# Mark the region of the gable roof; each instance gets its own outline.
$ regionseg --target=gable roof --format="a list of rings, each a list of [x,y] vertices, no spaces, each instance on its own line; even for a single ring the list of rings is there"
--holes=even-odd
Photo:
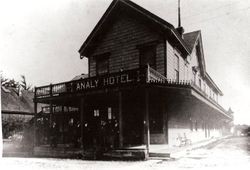
[[[146,23],[154,26],[154,28],[159,29],[163,34],[168,36],[174,43],[178,45],[178,46],[184,54],[190,54],[194,51],[194,47],[199,43],[200,47],[200,52],[201,54],[199,59],[198,57],[198,63],[199,61],[202,76],[206,78],[209,83],[216,89],[219,94],[223,95],[221,91],[213,81],[206,71],[205,61],[204,56],[202,43],[201,32],[200,30],[192,32],[187,33],[183,35],[183,38],[174,27],[173,25],[138,5],[129,0],[113,0],[112,2],[99,21],[80,48],[79,52],[81,56],[87,56],[90,50],[95,46],[95,42],[99,36],[103,33],[103,31],[109,27],[112,22],[112,19],[116,17],[121,15],[121,12],[126,12],[126,14],[133,14],[133,17],[138,17],[142,20],[146,21]]]
[[[199,55],[197,55],[198,62],[200,67],[201,74],[204,78],[205,76],[206,68],[205,64],[205,60],[203,50],[203,45],[201,36],[201,32],[199,29],[198,31],[190,32],[183,35],[184,39],[184,40],[186,43],[192,54],[195,48],[196,48],[196,52],[197,51]],[[199,47],[197,48],[195,47]]]
[[[202,31],[198,30],[196,31],[195,31],[183,34],[184,41],[185,41],[187,45],[191,52],[192,50],[193,52],[194,45],[195,47],[196,42],[199,37],[199,35],[202,33],[200,32]]]
[[[200,66],[202,76],[206,79],[209,84],[221,95],[223,95],[222,91],[219,88],[214,82],[207,72],[206,71],[205,59],[204,57],[203,46],[201,32],[202,31],[198,30],[196,31],[190,32],[183,35],[184,36],[184,40],[186,43],[191,52],[191,54],[194,50],[197,44],[199,44],[200,48],[200,56],[196,56],[198,57],[198,62]]]
[[[227,112],[229,113],[227,114],[233,114],[234,113],[231,108],[230,106]]]
[[[111,20],[116,16],[120,16],[121,12],[124,11],[128,14],[132,14],[133,12],[133,17],[138,17],[143,20],[144,20],[149,24],[154,25],[154,28],[159,29],[165,34],[167,34],[180,48],[184,53],[189,54],[190,54],[190,51],[185,42],[182,38],[181,36],[176,30],[173,25],[172,25],[161,18],[157,16],[145,9],[134,3],[129,0],[113,0],[112,2],[95,27],[88,37],[79,50],[79,52],[81,56],[85,56],[87,55],[89,50],[94,46],[94,42],[103,30],[104,27],[109,27],[110,21]]]

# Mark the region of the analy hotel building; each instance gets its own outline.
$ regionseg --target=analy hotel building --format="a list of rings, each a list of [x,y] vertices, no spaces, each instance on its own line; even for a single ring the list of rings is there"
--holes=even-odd
[[[79,50],[80,56],[88,58],[88,75],[77,76],[74,80],[35,88],[34,100],[36,116],[35,144],[34,149],[38,154],[43,146],[72,148],[82,153],[92,152],[93,154],[102,153],[118,150],[128,150],[134,148],[140,148],[145,150],[146,157],[150,151],[150,147],[160,144],[167,144],[171,146],[178,146],[181,139],[187,139],[191,142],[197,142],[208,138],[221,136],[228,133],[233,117],[217,102],[223,93],[209,75],[206,70],[205,58],[203,50],[201,31],[184,33],[182,27],[175,28],[174,26],[143,8],[128,0],[114,0],[111,4]],[[37,113],[37,103],[43,104],[42,112]]]

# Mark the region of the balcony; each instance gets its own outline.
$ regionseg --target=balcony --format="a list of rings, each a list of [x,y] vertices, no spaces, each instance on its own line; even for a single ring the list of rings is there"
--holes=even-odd
[[[93,77],[77,80],[71,81],[55,84],[51,84],[46,86],[36,87],[35,90],[35,96],[34,101],[39,103],[39,99],[44,99],[56,97],[65,95],[69,94],[84,93],[88,91],[95,90],[105,89],[110,88],[127,86],[143,84],[152,85],[156,85],[164,87],[176,87],[187,88],[193,90],[215,106],[224,113],[226,113],[226,111],[223,107],[219,105],[217,101],[208,96],[204,91],[191,80],[183,80],[177,81],[173,79],[168,79],[164,76],[155,70],[147,66],[148,67],[129,70],[123,71],[100,76]]]
[[[141,83],[146,83],[146,79],[147,73],[148,68],[137,68],[139,69],[128,70],[109,74],[98,76],[83,79],[64,82],[56,84],[51,84],[46,86],[36,87],[35,90],[35,100],[37,99],[41,99],[55,97],[67,94],[78,93],[82,93],[87,91],[103,89],[123,86],[136,84]]]
[[[148,66],[147,67],[130,70],[123,71],[100,76],[93,77],[77,80],[59,83],[57,84],[52,84],[35,88],[35,99],[42,99],[60,96],[62,95],[76,93],[78,92],[83,93],[87,91],[94,90],[109,88],[137,84],[144,84],[157,85],[169,87],[183,87],[190,88],[196,91],[208,100],[218,106],[220,105],[217,102],[209,97],[203,90],[190,80],[183,80],[177,81],[173,79],[168,79],[164,76],[152,68]]]

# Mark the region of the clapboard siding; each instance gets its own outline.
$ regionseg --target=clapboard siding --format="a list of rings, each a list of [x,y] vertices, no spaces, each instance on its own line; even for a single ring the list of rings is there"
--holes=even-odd
[[[179,78],[180,80],[184,80],[185,78],[184,79],[185,75],[184,77],[185,71],[185,61],[184,59],[178,51],[174,49],[174,48],[167,40],[166,43],[166,51],[167,57],[166,55],[167,61],[167,78],[169,79],[173,79],[175,78],[174,65],[175,56],[176,54],[179,58]]]
[[[165,41],[163,41],[159,43],[157,47],[156,64],[157,62],[156,66],[156,70],[163,75],[165,75],[165,68],[166,70],[165,63],[165,55],[166,57],[165,53],[166,55],[165,50]]]
[[[89,70],[90,76],[96,76],[96,62],[94,56],[108,52],[110,53],[109,60],[109,73],[121,71],[121,69],[125,70],[139,68],[139,50],[136,46],[146,43],[156,41],[158,41],[156,51],[157,55],[156,60],[156,68],[160,73],[164,74],[165,70],[164,60],[165,54],[165,42],[158,33],[148,28],[144,25],[130,17],[126,16],[122,16],[117,19],[114,22],[110,27],[105,33],[102,38],[98,43],[96,47],[89,56]]]

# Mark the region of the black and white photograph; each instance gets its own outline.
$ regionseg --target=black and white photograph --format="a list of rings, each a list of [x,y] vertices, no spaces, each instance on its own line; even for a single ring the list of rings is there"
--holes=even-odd
[[[197,169],[237,169],[246,170],[250,169],[250,19],[250,1],[246,0],[1,0],[0,5],[0,75],[1,79],[0,106],[0,169],[27,170],[31,169],[44,170],[76,170],[133,169],[156,170],[169,169],[174,170]]]

